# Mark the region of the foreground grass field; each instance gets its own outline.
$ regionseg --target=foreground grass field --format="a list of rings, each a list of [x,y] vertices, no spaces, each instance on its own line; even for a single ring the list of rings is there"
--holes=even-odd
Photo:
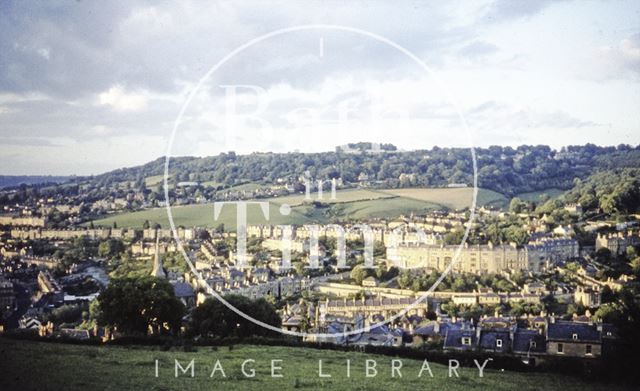
[[[402,359],[401,377],[391,377],[391,357],[313,349],[257,346],[238,346],[231,351],[226,347],[215,350],[209,347],[198,347],[196,352],[163,351],[146,347],[100,347],[13,340],[0,338],[0,390],[236,390],[288,390],[293,389],[368,390],[516,390],[524,391],[535,390],[611,390],[622,389],[602,384],[592,384],[577,378],[552,374],[507,372],[487,366],[481,379],[476,368],[463,368],[459,370],[460,377],[448,378],[448,367],[434,363],[429,363],[433,378],[424,370],[422,377],[418,377],[423,361]],[[195,378],[184,375],[175,378],[175,359],[185,368],[192,359],[195,360]],[[378,372],[375,377],[365,377],[365,363],[367,359],[375,360]],[[242,362],[248,359],[256,360],[245,369],[255,368],[256,377],[248,378],[241,373]],[[282,378],[271,378],[271,360],[280,360]],[[318,360],[322,360],[323,373],[332,374],[332,378],[319,378],[318,373]],[[218,359],[226,377],[218,370],[210,377]],[[351,378],[346,376],[346,360],[351,360]],[[158,360],[158,377],[155,377],[155,360]]]
[[[325,192],[319,206],[311,205],[302,194],[259,200],[269,202],[269,221],[264,218],[258,206],[248,205],[248,224],[295,224],[299,225],[314,223],[326,224],[340,220],[355,220],[371,218],[393,218],[402,214],[419,213],[431,210],[447,208],[452,209],[462,209],[471,205],[473,188],[455,189],[437,188],[439,189],[399,189],[379,191],[360,189],[338,191],[335,200],[330,199],[330,192]],[[235,229],[236,213],[235,207],[231,205],[225,207],[217,220],[213,219],[213,204],[201,204],[171,207],[175,225],[213,227],[223,223],[228,229]],[[119,227],[141,228],[147,219],[151,224],[158,223],[164,227],[170,227],[165,208],[155,208],[148,210],[118,214],[94,221],[94,225],[111,226],[115,223]],[[501,194],[485,189],[479,189],[477,206],[487,205],[502,206],[507,204],[506,198]],[[288,216],[280,214],[280,207],[283,203],[291,206],[291,212]],[[314,200],[317,194],[312,194]]]

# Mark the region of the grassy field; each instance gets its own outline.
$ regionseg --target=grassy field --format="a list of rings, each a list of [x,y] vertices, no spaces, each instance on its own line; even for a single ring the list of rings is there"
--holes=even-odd
[[[156,175],[154,176],[147,177],[144,179],[146,187],[147,186],[154,186],[159,184],[163,182],[164,180],[164,175]]]
[[[526,201],[535,202],[540,202],[543,195],[547,195],[551,199],[555,198],[564,193],[564,191],[560,189],[555,188],[552,188],[539,191],[523,193],[517,194],[515,197],[519,198]]]
[[[214,213],[213,204],[199,204],[195,205],[177,206],[171,208],[174,222],[178,226],[182,225],[188,227],[194,226],[207,227],[215,227],[222,223],[226,228],[235,229],[236,209],[234,205],[228,205],[223,208],[217,220],[214,220]],[[170,227],[166,208],[154,208],[141,211],[118,214],[102,219],[94,221],[95,226],[112,226],[114,222],[120,227],[141,228],[147,219],[152,226],[157,223],[166,228]],[[269,203],[269,222],[264,218],[259,207],[255,205],[248,205],[247,212],[249,224],[299,224],[307,223],[312,220],[301,214],[297,208],[292,208],[290,216],[282,216],[279,211],[279,204]]]
[[[346,190],[341,190],[336,192],[336,198],[331,200],[331,192],[325,190],[323,193],[323,198],[317,201],[324,203],[342,203],[358,201],[363,201],[376,200],[386,198],[393,198],[395,195],[387,194],[381,192],[363,189],[350,189]],[[272,198],[268,200],[281,205],[286,203],[291,206],[298,206],[305,203],[305,194],[296,194],[281,197]],[[310,194],[312,201],[317,199],[317,193],[314,192]]]
[[[403,213],[426,210],[438,206],[427,202],[409,200],[399,201],[392,195],[366,190],[345,190],[337,192],[336,200],[330,200],[330,193],[325,194],[322,201],[323,205],[331,206],[317,208],[309,203],[304,203],[304,194],[258,200],[264,202],[269,202],[269,221],[264,218],[259,206],[255,205],[249,205],[247,210],[248,224],[296,224],[300,225],[315,222],[324,224],[339,218],[353,218],[393,216]],[[225,206],[217,220],[213,220],[213,204],[200,204],[171,207],[175,225],[214,227],[222,223],[229,229],[235,229],[236,223],[236,208],[232,205]],[[120,227],[141,228],[146,219],[152,224],[158,223],[165,228],[170,226],[165,208],[155,208],[141,211],[118,214],[94,221],[94,225],[112,226],[114,222]],[[280,213],[280,207],[283,203],[291,206],[291,213],[287,216]]]
[[[201,183],[201,185],[204,187],[217,187],[221,185],[222,185],[222,183],[215,181],[206,181]]]
[[[426,371],[418,378],[423,361],[402,359],[401,377],[391,377],[391,357],[313,349],[240,345],[231,351],[227,348],[198,347],[196,352],[162,351],[156,348],[142,347],[124,347],[84,346],[26,341],[18,341],[0,338],[0,390],[7,390],[184,390],[259,390],[263,391],[299,389],[316,390],[323,389],[338,390],[420,390],[424,389],[451,390],[566,390],[614,390],[619,388],[589,383],[578,378],[558,375],[506,372],[488,365],[481,379],[476,368],[460,368],[458,377],[448,378],[448,367],[434,363],[429,363],[433,378]],[[195,377],[183,375],[175,378],[175,359],[185,368],[194,359]],[[366,359],[375,360],[378,372],[375,377],[365,377]],[[256,376],[248,379],[241,372],[242,361],[253,359],[246,369],[255,368]],[[282,367],[280,378],[271,378],[271,360],[284,360],[278,366]],[[318,360],[322,360],[323,374],[331,374],[332,378],[319,378],[318,373]],[[227,377],[218,370],[210,377],[217,359]],[[351,361],[351,377],[346,377],[346,359]],[[155,377],[155,360],[158,360],[158,377]]]
[[[385,190],[382,192],[402,197],[437,204],[453,209],[462,209],[471,205],[473,194],[473,188],[468,187],[466,188],[409,188]],[[478,189],[477,204],[479,206],[485,205],[502,206],[507,205],[509,201],[505,196],[492,190],[482,189]]]
[[[248,205],[248,224],[307,224],[314,223],[325,224],[340,220],[375,218],[393,218],[402,214],[419,213],[442,208],[460,209],[471,205],[472,188],[461,189],[411,189],[377,190],[355,189],[337,191],[336,200],[330,199],[330,192],[324,193],[323,198],[317,206],[305,201],[303,194],[259,200],[269,202],[270,217],[267,222],[257,205]],[[236,209],[231,205],[225,206],[217,221],[213,219],[213,204],[201,204],[171,207],[175,225],[191,226],[214,227],[222,223],[229,229],[235,229]],[[94,225],[112,226],[114,222],[120,227],[141,228],[146,219],[152,224],[158,223],[163,227],[169,227],[166,209],[156,208],[142,211],[118,214],[94,221]],[[508,203],[506,198],[500,194],[486,189],[479,189],[477,206],[486,205],[504,206]],[[291,206],[291,214],[287,216],[280,214],[280,207],[283,203]],[[311,195],[315,199],[317,195],[315,193]]]

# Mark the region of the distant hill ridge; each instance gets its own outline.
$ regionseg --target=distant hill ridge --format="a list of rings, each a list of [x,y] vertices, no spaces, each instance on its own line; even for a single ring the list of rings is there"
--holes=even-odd
[[[372,153],[343,153],[339,147],[337,151],[316,153],[256,153],[241,155],[230,152],[208,157],[172,157],[169,169],[172,183],[188,181],[211,182],[227,187],[249,182],[271,184],[295,180],[305,173],[316,179],[342,178],[346,182],[357,183],[365,176],[373,187],[387,188],[408,187],[444,187],[452,183],[473,184],[473,168],[470,150],[466,148],[441,148],[407,151],[397,151],[385,145],[389,150],[382,149]],[[602,147],[591,144],[580,146],[569,146],[556,150],[544,145],[511,147],[493,146],[486,148],[476,148],[479,186],[510,196],[517,194],[555,188],[565,190],[572,188],[576,179],[585,179],[596,172],[625,168],[640,168],[640,146],[620,145],[616,147]],[[163,175],[165,159],[160,158],[140,166],[120,169],[96,176],[82,178],[100,184],[128,181],[140,182],[149,177]],[[351,146],[361,147],[367,143],[358,143]]]
[[[66,182],[75,177],[71,176],[53,176],[49,175],[45,176],[31,175],[0,175],[0,188],[5,188],[14,187],[22,185],[33,185],[49,183],[55,183],[57,184]]]
[[[295,182],[304,174],[316,179],[342,178],[346,183],[361,183],[365,177],[368,186],[382,188],[421,187],[446,187],[451,183],[473,185],[473,168],[470,150],[466,148],[440,148],[406,151],[400,151],[390,144],[375,144],[374,152],[365,149],[374,143],[361,142],[347,145],[349,152],[344,152],[344,146],[330,152],[310,153],[255,153],[244,155],[229,152],[207,157],[171,157],[169,171],[172,186],[180,182],[214,183],[216,187],[226,188],[246,183],[271,185]],[[552,189],[567,190],[573,187],[576,179],[584,180],[595,173],[626,168],[640,168],[640,146],[623,145],[606,147],[588,144],[581,146],[569,146],[556,150],[544,145],[511,147],[494,146],[476,149],[479,187],[492,190],[509,197],[524,193]],[[102,187],[117,183],[132,182],[139,188],[148,178],[155,177],[155,181],[147,181],[149,186],[161,186],[166,158],[162,157],[142,165],[118,169],[98,175],[81,177],[49,176],[0,176],[0,187],[14,186],[24,183],[29,185],[50,182],[86,183]]]

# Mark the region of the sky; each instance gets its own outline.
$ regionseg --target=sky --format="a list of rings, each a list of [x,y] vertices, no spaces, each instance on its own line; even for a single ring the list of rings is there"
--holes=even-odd
[[[242,153],[334,150],[335,146],[358,141],[389,142],[404,150],[435,146],[480,147],[495,145],[547,144],[553,147],[590,143],[602,145],[640,145],[640,1],[517,1],[498,0],[431,2],[403,1],[212,2],[78,1],[30,2],[0,1],[0,175],[87,175],[142,164],[168,154],[206,156],[232,150]]]

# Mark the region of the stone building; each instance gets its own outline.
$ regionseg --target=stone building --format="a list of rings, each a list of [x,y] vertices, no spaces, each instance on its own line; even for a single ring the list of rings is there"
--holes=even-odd
[[[386,320],[394,314],[401,312],[414,303],[417,300],[413,298],[400,298],[396,299],[386,298],[371,298],[369,299],[357,299],[327,300],[319,303],[319,311],[326,315],[343,315],[352,317],[356,314],[373,315],[381,314]],[[425,316],[428,309],[427,301],[421,301],[414,306],[406,315],[415,315]]]
[[[609,250],[613,254],[619,255],[626,251],[627,246],[634,246],[640,244],[640,234],[636,233],[628,232],[625,234],[620,232],[615,234],[598,234],[596,240],[596,251],[600,249],[605,248]]]
[[[600,306],[601,302],[600,290],[596,287],[586,287],[578,286],[574,294],[574,302],[579,303],[587,307],[596,307]]]
[[[466,243],[462,246],[456,245],[411,244],[407,243],[387,247],[387,258],[400,268],[425,268],[440,271],[445,271],[457,256],[457,261],[453,267],[453,272],[464,272],[476,274],[497,273],[504,271],[530,271],[534,273],[544,272],[553,262],[579,256],[579,247],[577,241],[570,239],[545,239],[520,247],[513,244],[494,245],[490,242],[485,245],[470,245]]]
[[[591,358],[600,357],[602,349],[602,325],[598,325],[586,323],[574,322],[558,321],[551,317],[546,329],[547,351],[549,355]]]
[[[0,309],[2,310],[9,309],[13,309],[16,303],[16,299],[14,291],[13,283],[0,275]],[[1,314],[4,311],[0,311]]]

